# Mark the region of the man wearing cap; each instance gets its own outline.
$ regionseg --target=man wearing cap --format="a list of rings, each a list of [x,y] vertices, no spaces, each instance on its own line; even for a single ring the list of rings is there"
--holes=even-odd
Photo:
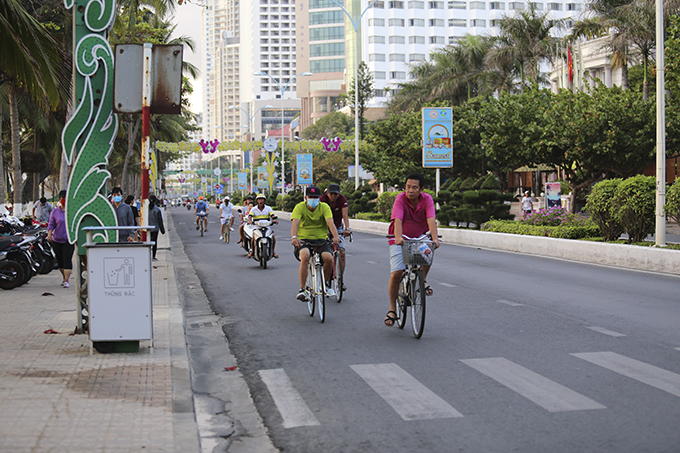
[[[230,231],[234,231],[233,229],[234,217],[233,212],[234,206],[230,201],[230,197],[226,196],[223,201],[223,203],[219,206],[220,212],[221,229],[221,233],[220,240],[224,239],[223,238],[227,227]]]
[[[273,211],[271,207],[265,204],[266,199],[265,195],[260,193],[256,197],[257,204],[251,208],[248,214],[248,224],[252,225],[253,222],[259,220],[272,220],[276,225],[279,222],[275,219]],[[250,229],[251,247],[247,258],[251,258],[253,254],[255,246],[255,238]],[[278,259],[279,257],[275,252],[276,239],[272,231],[272,254],[273,258]]]
[[[325,203],[320,203],[321,192],[319,188],[314,186],[309,186],[306,190],[306,196],[304,201],[297,204],[294,209],[292,215],[291,240],[296,258],[300,260],[299,271],[300,289],[296,299],[306,302],[310,299],[305,288],[305,283],[307,279],[309,258],[311,254],[310,249],[316,246],[320,247],[322,260],[324,265],[324,275],[330,276],[332,272],[332,251],[327,239],[329,229],[332,234],[334,244],[338,244],[340,240],[333,218],[331,208]],[[335,295],[327,280],[326,285],[326,293],[331,297]]]
[[[345,245],[344,236],[349,235],[348,203],[347,198],[340,194],[340,187],[336,184],[330,184],[327,188],[325,193],[320,197],[320,202],[328,204],[332,211],[333,215],[333,220],[340,238],[340,243],[337,245],[340,252],[342,263],[342,267],[343,273],[345,268]],[[342,291],[346,290],[345,286]],[[343,226],[343,220],[344,222],[344,229]]]
[[[200,221],[199,213],[204,213],[205,215],[203,219],[204,223],[204,231],[207,232],[208,228],[207,227],[208,223],[207,219],[209,207],[205,201],[203,196],[199,196],[198,201],[195,205],[196,227],[197,231],[199,228],[199,219]]]

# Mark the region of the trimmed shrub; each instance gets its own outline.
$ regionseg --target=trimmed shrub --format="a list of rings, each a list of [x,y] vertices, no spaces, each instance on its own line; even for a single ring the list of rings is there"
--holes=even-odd
[[[304,197],[302,190],[296,190],[298,191],[291,192],[284,196],[283,201],[283,210],[287,212],[292,212],[294,208],[299,202],[303,201]]]
[[[523,235],[539,236],[569,239],[577,239],[593,237],[599,237],[600,233],[599,227],[594,223],[589,221],[582,225],[550,226],[540,226],[525,224],[518,222],[510,221],[492,220],[485,223],[482,228],[483,231],[487,231]]]
[[[386,218],[390,219],[392,209],[396,198],[399,192],[384,192],[377,198],[377,211],[381,214]]]
[[[628,243],[643,241],[647,235],[654,231],[655,223],[655,197],[656,183],[654,177],[638,175],[627,179],[619,184],[615,191],[612,203],[612,217],[620,223],[624,232],[629,235]]]
[[[588,220],[586,217],[580,214],[573,214],[562,207],[554,206],[556,207],[545,208],[531,213],[519,221],[521,223],[538,226],[575,226],[584,225]]]
[[[474,179],[470,177],[467,178],[467,179],[462,182],[457,191],[464,192],[468,190],[472,190],[475,183]]]
[[[382,214],[378,212],[362,212],[356,214],[356,218],[361,220],[380,221],[386,221],[386,219],[383,214]]]
[[[496,190],[500,191],[501,190],[501,186],[499,182],[496,178],[496,177],[490,174],[489,174],[481,186],[481,189],[486,190]]]
[[[623,232],[623,228],[619,220],[616,219],[612,211],[612,202],[617,188],[621,183],[623,179],[611,179],[602,181],[594,185],[591,193],[587,198],[585,209],[590,215],[594,223],[598,225],[600,229],[605,241],[613,241],[618,239]]]
[[[666,193],[666,204],[664,205],[664,209],[667,217],[676,223],[680,225],[680,178],[677,178],[671,186],[667,188]]]

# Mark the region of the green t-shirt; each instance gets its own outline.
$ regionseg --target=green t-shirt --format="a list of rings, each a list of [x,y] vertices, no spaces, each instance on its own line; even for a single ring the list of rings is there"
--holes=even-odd
[[[300,223],[298,229],[298,239],[303,240],[309,240],[326,239],[328,236],[328,228],[327,219],[333,219],[332,211],[329,205],[323,202],[318,205],[314,211],[307,208],[306,201],[302,201],[295,206],[291,219],[300,219]]]

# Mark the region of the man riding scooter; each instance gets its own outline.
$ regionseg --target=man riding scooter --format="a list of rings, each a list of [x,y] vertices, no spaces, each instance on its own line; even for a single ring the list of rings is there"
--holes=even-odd
[[[263,194],[259,194],[256,198],[257,204],[251,208],[248,217],[248,224],[251,225],[258,220],[271,220],[274,224],[278,224],[278,220],[276,220],[271,207],[265,204],[266,198]],[[255,238],[252,233],[252,229],[249,228],[247,233],[251,238],[251,244],[250,251],[246,258],[251,258],[255,249]],[[272,257],[278,260],[279,256],[275,252],[276,240],[272,233]]]

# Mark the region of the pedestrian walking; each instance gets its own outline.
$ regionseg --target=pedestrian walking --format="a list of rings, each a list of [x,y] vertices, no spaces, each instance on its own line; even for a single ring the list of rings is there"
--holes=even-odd
[[[48,223],[48,231],[47,240],[50,241],[56,256],[58,268],[63,277],[61,286],[65,288],[69,288],[69,282],[72,271],[72,262],[74,250],[74,245],[69,243],[66,227],[65,214],[66,190],[59,191],[59,202],[56,208],[53,209],[50,215]]]
[[[533,203],[529,191],[525,191],[524,196],[521,201],[521,205],[523,213],[523,217],[525,217],[533,212]]]
[[[38,204],[34,207],[33,214],[34,218],[39,222],[44,223],[48,222],[51,214],[54,208],[52,204],[48,202],[45,197],[41,197]]]
[[[149,225],[157,227],[157,230],[151,231],[150,236],[153,243],[152,248],[152,261],[158,261],[156,257],[157,249],[157,241],[159,233],[165,234],[165,230],[163,220],[163,216],[159,206],[159,201],[155,195],[151,195],[148,197],[149,205]]]

